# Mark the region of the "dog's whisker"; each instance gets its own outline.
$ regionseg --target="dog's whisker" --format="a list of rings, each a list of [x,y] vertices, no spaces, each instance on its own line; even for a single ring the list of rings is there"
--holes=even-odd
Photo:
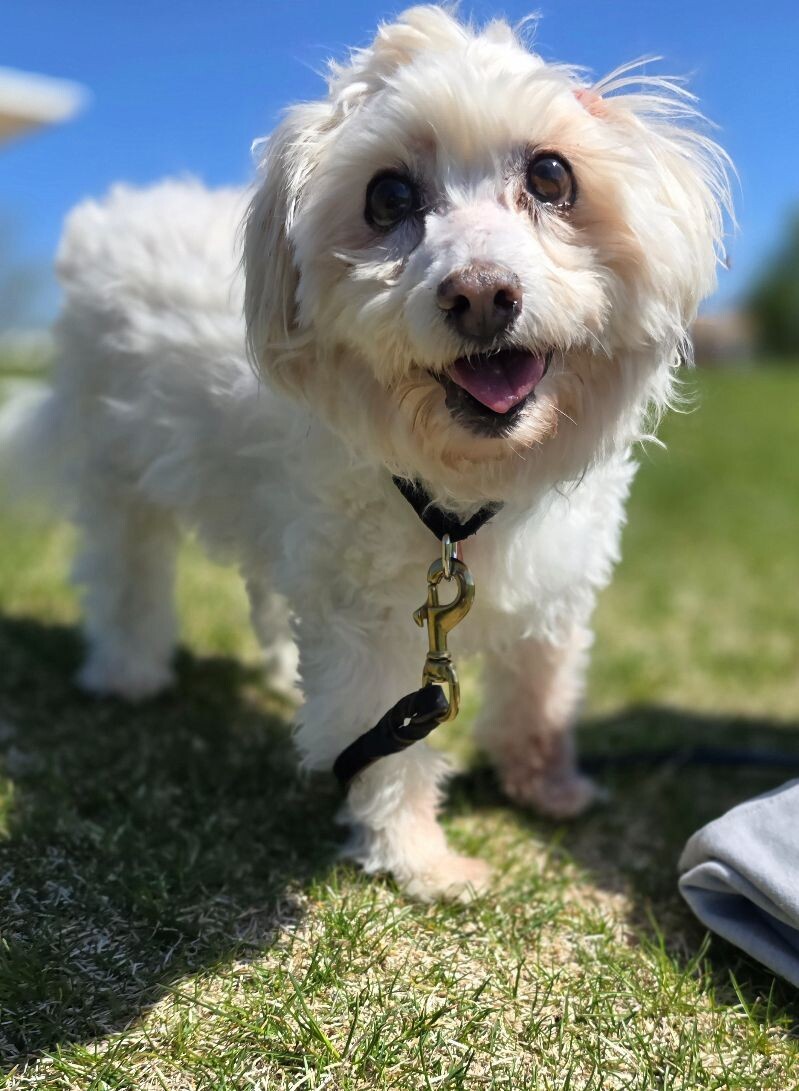
[[[566,418],[571,423],[576,426],[577,423],[574,418],[561,409],[557,406],[553,404],[553,409],[557,414]]]

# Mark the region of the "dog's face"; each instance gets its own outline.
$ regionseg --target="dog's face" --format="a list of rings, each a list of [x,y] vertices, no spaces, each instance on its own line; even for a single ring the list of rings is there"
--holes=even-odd
[[[635,428],[646,401],[665,397],[669,372],[699,300],[714,284],[720,187],[713,146],[657,118],[665,103],[658,95],[602,97],[601,89],[585,90],[572,71],[548,65],[524,49],[502,23],[477,36],[438,9],[412,9],[346,68],[335,69],[327,101],[293,110],[268,147],[265,183],[253,202],[246,233],[247,315],[251,343],[262,367],[355,442],[397,469],[452,488],[455,474],[475,496],[501,492],[530,464],[561,478],[576,474],[606,445]]]

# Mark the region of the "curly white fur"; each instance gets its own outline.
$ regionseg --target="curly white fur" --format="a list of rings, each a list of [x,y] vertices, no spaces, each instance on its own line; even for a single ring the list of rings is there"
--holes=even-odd
[[[88,657],[80,679],[89,690],[141,699],[168,685],[175,628],[170,591],[178,525],[193,527],[212,551],[236,558],[249,588],[256,627],[285,686],[294,683],[293,628],[304,700],[295,737],[305,765],[322,769],[397,699],[417,687],[425,639],[411,622],[436,545],[391,483],[391,471],[422,479],[436,499],[464,514],[488,499],[505,501],[504,510],[465,547],[478,589],[473,612],[451,640],[456,653],[484,653],[486,699],[478,733],[510,795],[558,817],[576,813],[591,800],[592,786],[576,773],[569,730],[581,692],[595,594],[610,578],[634,468],[629,451],[650,412],[666,406],[689,322],[713,284],[727,193],[722,153],[691,127],[690,108],[668,81],[649,79],[629,94],[626,69],[589,89],[577,70],[545,63],[499,21],[478,32],[437,7],[411,8],[344,64],[332,65],[326,98],[293,108],[261,150],[262,176],[254,195],[171,181],[145,191],[117,186],[102,203],[86,202],[69,217],[58,263],[65,295],[53,389],[14,431],[30,459],[54,466],[83,538],[74,574],[85,590]],[[465,348],[436,305],[436,286],[451,272],[476,259],[500,261],[518,275],[526,302],[513,336],[519,344],[556,346],[553,364],[510,436],[478,437],[450,415],[438,377]],[[486,879],[482,864],[453,855],[435,819],[444,760],[423,743],[364,772],[350,790],[351,853],[370,871],[388,870],[416,896],[463,895]],[[364,193],[375,172],[400,165],[422,181],[428,198],[423,225],[378,236],[364,219]],[[569,216],[532,213],[520,196],[517,165],[532,148],[554,149],[571,163],[580,192]],[[244,279],[237,268],[236,226],[244,218]]]

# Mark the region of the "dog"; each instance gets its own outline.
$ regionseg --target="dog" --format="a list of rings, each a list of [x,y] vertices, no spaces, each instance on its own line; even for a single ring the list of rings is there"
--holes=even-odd
[[[477,589],[472,612],[450,639],[458,656],[481,652],[483,705],[476,731],[509,800],[559,820],[577,815],[592,803],[596,789],[577,769],[572,727],[584,687],[593,604],[617,560],[626,499],[636,467],[631,451],[673,399],[676,368],[689,353],[688,326],[715,282],[729,200],[725,154],[697,126],[691,98],[670,80],[635,75],[631,65],[590,86],[581,70],[544,62],[504,21],[475,29],[438,6],[412,7],[342,63],[331,63],[325,97],[290,108],[271,138],[256,145],[260,168],[255,189],[209,191],[193,181],[167,181],[144,191],[122,186],[70,213],[57,260],[65,301],[55,329],[57,359],[51,388],[4,428],[21,467],[46,467],[81,534],[74,578],[83,587],[87,652],[79,683],[91,693],[140,700],[169,687],[176,626],[172,600],[173,565],[181,526],[194,530],[212,554],[238,563],[274,685],[303,693],[295,737],[303,767],[322,771],[419,681],[426,648],[410,616],[425,594],[425,572],[441,548],[393,480],[419,490],[426,504],[461,522],[488,505],[494,515],[462,548]],[[388,873],[415,899],[468,898],[489,882],[487,864],[452,851],[436,818],[448,766],[442,753],[420,742],[366,766],[352,781],[344,809],[352,834],[346,850],[368,873]]]

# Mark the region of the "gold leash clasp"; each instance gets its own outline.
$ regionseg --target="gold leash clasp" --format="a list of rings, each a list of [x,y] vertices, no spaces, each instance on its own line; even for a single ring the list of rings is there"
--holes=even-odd
[[[458,556],[458,548],[446,534],[442,540],[442,555],[429,566],[427,577],[428,588],[426,603],[415,611],[413,617],[419,627],[427,625],[429,647],[422,674],[423,686],[435,682],[448,690],[449,711],[443,721],[453,720],[458,715],[460,694],[457,672],[447,645],[448,634],[468,613],[474,600],[475,586],[471,572]],[[443,604],[439,603],[439,585],[442,580],[457,582],[457,591],[453,601]]]

